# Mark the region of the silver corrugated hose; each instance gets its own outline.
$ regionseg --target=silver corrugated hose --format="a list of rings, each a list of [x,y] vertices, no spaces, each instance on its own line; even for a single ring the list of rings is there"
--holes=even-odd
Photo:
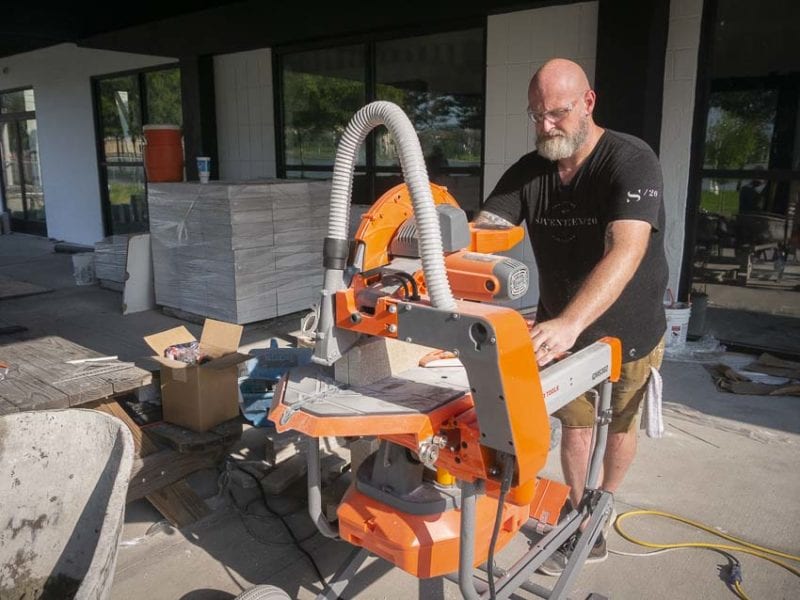
[[[333,295],[345,287],[343,259],[345,253],[343,249],[348,240],[351,196],[355,164],[359,148],[370,131],[383,124],[388,128],[395,141],[405,182],[409,189],[418,230],[420,252],[427,289],[433,306],[445,310],[455,310],[456,306],[446,273],[439,222],[430,187],[427,171],[418,137],[409,119],[399,106],[386,101],[376,101],[365,106],[353,116],[338,145],[332,182],[328,232],[326,243],[339,258],[326,263],[313,362],[329,365],[339,359],[343,348],[355,340],[351,332],[337,332],[334,327]]]
[[[421,259],[427,287],[433,306],[447,310],[454,310],[456,306],[446,273],[439,222],[430,188],[427,170],[417,134],[408,118],[399,106],[386,101],[376,101],[365,106],[356,113],[348,125],[338,146],[333,175],[328,237],[346,240],[348,236],[349,214],[354,168],[359,147],[370,131],[382,124],[388,128],[396,143],[403,175],[410,192],[419,235]]]

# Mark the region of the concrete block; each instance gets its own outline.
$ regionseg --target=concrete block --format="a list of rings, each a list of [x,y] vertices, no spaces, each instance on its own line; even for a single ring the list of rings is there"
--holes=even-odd
[[[335,380],[354,386],[367,385],[418,365],[420,358],[435,349],[429,347],[407,343],[388,338],[371,337],[358,343],[352,348],[334,365]]]
[[[288,431],[281,433],[272,430],[267,436],[265,444],[265,459],[268,464],[275,466],[300,453],[305,443],[303,435],[293,431]]]
[[[322,488],[322,504],[325,516],[329,521],[333,522],[338,518],[337,511],[343,497],[353,481],[353,475],[348,472],[343,474],[328,485]]]
[[[261,480],[263,489],[267,494],[274,495],[280,494],[296,481],[305,476],[307,469],[307,460],[304,453],[297,453],[281,463]]]
[[[261,480],[265,492],[272,495],[276,495],[281,493],[294,483],[305,476],[307,472],[307,459],[305,443],[300,446],[300,451],[281,462]],[[320,464],[321,484],[325,486],[338,477],[347,469],[349,462],[337,452],[328,454],[321,451]]]
[[[349,444],[350,450],[350,454],[351,470],[354,475],[357,473],[359,467],[368,456],[377,451],[380,441],[375,438],[365,438],[367,437],[354,440]]]

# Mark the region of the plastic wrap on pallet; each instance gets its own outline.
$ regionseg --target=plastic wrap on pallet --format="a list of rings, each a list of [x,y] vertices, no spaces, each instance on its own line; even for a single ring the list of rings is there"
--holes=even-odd
[[[124,283],[126,278],[126,269],[129,235],[111,235],[94,244],[94,255],[95,275],[98,279],[120,283]]]
[[[322,281],[322,248],[327,225],[329,182],[289,180],[241,184],[213,183],[207,185],[185,184],[157,184],[150,187],[150,213],[156,299],[158,304],[200,315],[242,324],[262,320],[308,308],[316,302]]]

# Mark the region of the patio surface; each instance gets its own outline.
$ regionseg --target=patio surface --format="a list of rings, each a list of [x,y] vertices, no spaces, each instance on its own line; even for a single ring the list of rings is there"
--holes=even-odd
[[[699,363],[667,362],[663,366],[666,436],[658,441],[641,435],[639,454],[615,502],[617,513],[639,508],[661,510],[695,520],[745,540],[796,555],[800,553],[800,472],[797,467],[800,438],[800,398],[734,395],[717,391],[704,367]],[[112,599],[227,600],[253,585],[264,583],[280,586],[294,599],[314,598],[321,589],[310,563],[288,541],[278,521],[267,517],[244,517],[233,507],[229,492],[251,512],[263,511],[253,489],[223,486],[227,479],[214,470],[197,472],[188,480],[214,511],[210,516],[183,530],[175,530],[144,500],[128,504],[112,595]],[[151,311],[123,317],[120,312],[121,295],[95,286],[77,287],[72,279],[70,255],[52,253],[52,241],[14,234],[0,237],[0,275],[54,289],[51,293],[0,301],[0,326],[16,324],[44,334],[56,335],[123,360],[138,360],[150,354],[141,337],[181,323],[197,334],[200,327]],[[582,600],[592,591],[617,600],[651,598],[735,598],[718,572],[727,561],[719,553],[694,548],[639,558],[612,553],[606,562],[585,567],[569,597]],[[369,559],[343,597],[373,599],[440,599],[461,597],[455,584],[438,580],[420,581],[378,559]],[[302,502],[302,485],[270,500],[272,508],[283,513],[327,579],[331,576],[351,547],[315,534]],[[743,570],[743,588],[751,598],[800,598],[800,580],[780,567],[737,551]],[[725,541],[653,516],[627,519],[623,525],[630,534],[657,543],[701,540],[724,545]],[[286,345],[287,332],[297,328],[300,314],[245,327],[243,348],[265,347],[273,336]],[[249,428],[230,459],[258,460],[262,456],[266,429]],[[648,552],[613,533],[608,542],[612,552]],[[561,480],[557,452],[552,452],[543,476]],[[527,546],[520,535],[497,559],[507,565],[513,552]],[[722,359],[735,367],[752,357],[727,353]],[[553,579],[537,575],[533,581],[552,586]],[[535,597],[520,590],[516,598]]]

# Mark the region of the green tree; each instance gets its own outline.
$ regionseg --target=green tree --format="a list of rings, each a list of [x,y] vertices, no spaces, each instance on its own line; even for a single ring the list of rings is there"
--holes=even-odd
[[[153,124],[171,124],[182,126],[181,82],[179,69],[174,68],[151,72],[146,74],[145,78],[147,90],[147,101],[148,123]]]
[[[768,157],[769,140],[761,122],[743,118],[733,113],[723,112],[719,119],[710,127],[707,137],[706,146],[706,166],[710,168],[727,169],[743,169],[749,165],[757,163],[765,163]]]
[[[302,165],[305,154],[315,142],[331,151],[343,132],[350,118],[364,103],[364,86],[362,82],[348,79],[287,71],[284,80],[285,89],[286,127],[293,139],[287,140],[287,151],[296,155]]]
[[[710,113],[719,116],[709,127],[706,138],[705,163],[706,168],[733,169],[743,169],[749,165],[760,164],[766,166],[769,156],[770,135],[774,121],[777,97],[773,90],[746,90],[745,91],[719,92],[712,94],[710,101]]]

